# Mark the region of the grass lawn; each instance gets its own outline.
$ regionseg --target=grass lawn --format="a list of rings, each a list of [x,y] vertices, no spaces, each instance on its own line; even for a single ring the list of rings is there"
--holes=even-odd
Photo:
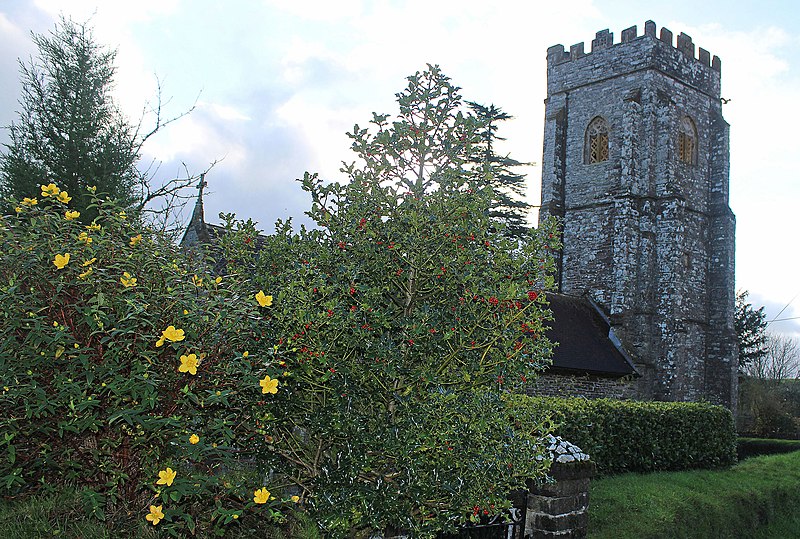
[[[4,539],[27,539],[52,537],[94,539],[111,539],[115,536],[110,534],[104,525],[95,519],[86,517],[80,504],[79,497],[72,492],[59,494],[41,495],[18,501],[10,502],[0,500],[0,536]]]
[[[628,474],[593,481],[590,496],[590,515],[589,538],[626,539],[687,538],[709,539],[715,538],[800,537],[800,515],[800,452],[786,454],[751,458],[727,470],[713,471],[705,470],[657,473],[644,475]]]
[[[159,536],[157,529],[144,522],[143,513],[139,521],[124,529],[117,528],[109,530],[104,524],[93,517],[87,516],[80,503],[80,496],[72,492],[39,495],[24,499],[11,501],[0,499],[0,539],[32,539],[53,538],[76,539],[154,539]],[[300,514],[294,514],[286,525],[279,527],[258,521],[255,526],[248,526],[246,521],[239,526],[232,526],[223,537],[242,539],[321,539],[314,522]]]

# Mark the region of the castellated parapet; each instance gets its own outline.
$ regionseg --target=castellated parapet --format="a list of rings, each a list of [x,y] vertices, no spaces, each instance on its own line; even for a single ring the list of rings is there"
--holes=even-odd
[[[720,97],[721,60],[700,47],[697,52],[691,38],[682,32],[673,43],[673,33],[648,21],[641,36],[635,26],[622,31],[619,44],[608,30],[598,32],[587,54],[583,42],[572,46],[568,52],[559,44],[547,50],[547,90],[540,218],[554,216],[562,220],[563,248],[559,256],[559,292],[572,295],[587,295],[605,311],[640,374],[637,391],[639,398],[686,401],[706,400],[735,407],[738,358],[734,328],[734,216],[728,205],[729,164],[728,125],[723,118]]]
[[[615,45],[613,41],[613,34],[607,29],[597,32],[591,43],[591,53],[584,53],[584,42],[572,45],[567,53],[562,45],[551,46],[547,51],[548,77],[548,94],[572,89],[598,80],[597,67],[602,64],[604,77],[617,77],[647,69],[654,69],[676,78],[710,96],[720,97],[720,83],[721,61],[718,56],[713,56],[703,48],[698,49],[699,54],[695,57],[695,46],[691,37],[683,33],[678,35],[677,42],[673,47],[673,33],[665,27],[660,30],[660,37],[656,38],[656,24],[652,21],[646,21],[644,35],[638,36],[636,26],[623,30],[621,42]]]

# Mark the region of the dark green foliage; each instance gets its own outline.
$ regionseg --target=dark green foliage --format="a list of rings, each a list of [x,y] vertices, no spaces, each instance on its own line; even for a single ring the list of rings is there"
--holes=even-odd
[[[800,438],[800,383],[796,380],[780,380],[745,377],[740,382],[739,390],[740,400],[739,413],[737,419],[739,432],[763,438]]]
[[[786,517],[796,514],[800,498],[800,452],[791,454],[751,458],[727,470],[698,470],[682,472],[664,472],[645,475],[627,474],[592,481],[590,494],[589,538],[597,539],[711,539],[796,538],[799,523]]]
[[[780,454],[789,452],[800,451],[800,440],[765,439],[763,438],[739,438],[737,442],[737,456],[739,460],[755,456],[764,455]]]
[[[98,193],[120,200],[125,207],[134,201],[139,174],[136,168],[138,149],[136,130],[128,124],[114,103],[112,97],[115,52],[102,47],[95,42],[90,29],[63,17],[55,30],[48,35],[33,34],[32,38],[38,49],[38,57],[27,63],[20,62],[20,75],[23,89],[18,120],[9,127],[10,142],[0,157],[0,196],[6,205],[10,196],[20,199],[38,194],[40,184],[54,183],[75,196],[71,209],[80,211],[83,222],[91,222],[97,212],[87,208],[89,201],[86,186],[98,186]]]
[[[301,494],[328,537],[348,537],[377,530],[401,529],[416,538],[431,537],[472,517],[475,505],[500,513],[507,503],[507,493],[544,474],[544,463],[534,457],[543,453],[541,422],[531,421],[528,429],[514,431],[503,398],[509,388],[521,388],[546,363],[552,345],[542,337],[542,321],[549,315],[537,292],[552,285],[551,264],[545,249],[550,231],[544,226],[521,241],[503,236],[487,214],[491,193],[476,182],[467,161],[478,123],[463,113],[457,89],[437,67],[409,76],[407,89],[398,94],[399,115],[375,115],[366,127],[355,126],[350,136],[357,161],[343,168],[351,180],[347,184],[327,183],[308,173],[301,184],[311,195],[315,229],[296,232],[279,223],[277,234],[264,240],[256,261],[244,243],[226,255],[230,274],[252,279],[251,289],[273,294],[275,303],[254,328],[264,336],[261,345],[279,367],[281,390],[270,400],[265,428],[272,440],[263,457],[272,471]]]
[[[485,106],[474,102],[467,103],[483,126],[479,130],[480,142],[474,146],[470,162],[480,165],[481,174],[488,179],[487,183],[493,190],[493,197],[489,211],[489,216],[505,225],[507,235],[516,236],[526,233],[530,228],[527,223],[527,214],[531,207],[524,199],[527,187],[525,175],[514,172],[515,168],[530,164],[520,162],[507,155],[503,156],[496,153],[495,142],[505,140],[497,135],[498,123],[514,118],[494,105]]]
[[[763,357],[768,353],[766,332],[767,324],[763,306],[755,310],[747,300],[749,292],[745,290],[737,292],[736,301],[736,307],[734,320],[739,348],[739,360],[740,368],[756,359]]]
[[[736,436],[732,414],[726,408],[705,403],[645,402],[604,399],[560,398],[515,396],[511,399],[512,406],[522,408],[533,417],[548,413],[556,427],[555,433],[578,446],[594,460],[601,475],[628,472],[646,472],[729,466],[736,461]]]

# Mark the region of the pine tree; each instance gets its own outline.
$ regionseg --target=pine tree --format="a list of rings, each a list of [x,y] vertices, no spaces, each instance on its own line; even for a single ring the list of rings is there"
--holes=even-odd
[[[94,212],[88,208],[89,198],[86,187],[96,185],[98,193],[117,199],[125,206],[136,202],[140,176],[136,167],[140,145],[135,128],[128,123],[115,104],[111,95],[115,72],[115,51],[104,48],[95,41],[90,28],[62,17],[50,35],[32,34],[33,41],[38,48],[38,57],[26,63],[20,60],[20,74],[23,87],[18,120],[9,126],[11,140],[0,157],[0,196],[5,205],[10,196],[17,198],[37,196],[41,184],[55,183],[73,197],[72,207],[80,211],[84,220],[93,218]]]
[[[484,166],[484,171],[489,173],[489,184],[495,192],[490,211],[490,217],[505,224],[507,235],[516,236],[526,233],[529,229],[527,222],[527,214],[531,206],[524,199],[526,191],[526,175],[514,172],[514,168],[530,164],[517,161],[507,155],[503,156],[496,153],[495,142],[505,140],[497,135],[498,123],[514,118],[494,105],[485,106],[474,102],[467,103],[484,127],[480,134],[481,141],[471,159],[473,163]]]

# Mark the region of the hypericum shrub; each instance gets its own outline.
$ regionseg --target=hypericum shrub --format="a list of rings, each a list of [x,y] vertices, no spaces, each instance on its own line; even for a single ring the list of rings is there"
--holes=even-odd
[[[545,363],[552,349],[541,328],[549,314],[540,294],[553,283],[547,248],[557,248],[551,229],[546,227],[513,241],[487,216],[492,192],[482,188],[492,167],[474,169],[466,162],[480,123],[462,111],[459,92],[435,66],[427,71],[410,77],[408,88],[398,95],[399,116],[374,115],[369,129],[356,126],[350,136],[359,162],[345,166],[349,184],[325,184],[309,173],[301,183],[314,201],[309,214],[319,228],[294,232],[285,222],[255,250],[255,231],[244,225],[244,235],[227,235],[223,241],[229,275],[252,280],[248,289],[262,289],[274,297],[273,307],[251,322],[275,365],[281,366],[274,403],[265,403],[267,443],[259,457],[275,470],[275,480],[293,486],[330,536],[396,527],[421,538],[508,507],[507,493],[544,473],[541,438],[547,429],[535,419],[527,432],[514,429],[501,396],[526,384]],[[228,230],[238,227],[229,217]]]
[[[255,404],[272,398],[270,357],[255,350],[253,335],[240,331],[241,321],[255,318],[263,309],[255,298],[256,290],[242,290],[230,279],[189,268],[177,248],[149,231],[114,203],[91,196],[99,217],[86,226],[69,204],[72,196],[51,183],[17,204],[15,214],[1,217],[0,228],[0,489],[7,495],[77,485],[89,509],[101,519],[132,519],[174,534],[221,530],[228,524],[279,518],[282,503],[293,503],[291,495],[274,487],[254,465],[244,474],[238,463],[252,457],[243,441],[262,435],[261,423],[268,414]]]
[[[589,400],[580,398],[532,397],[517,395],[509,398],[509,406],[520,414],[529,414],[533,417],[549,416],[557,434],[580,447],[596,464],[599,472],[605,474],[724,467],[736,463],[736,432],[731,412],[725,407],[703,403],[623,401],[608,399]]]

